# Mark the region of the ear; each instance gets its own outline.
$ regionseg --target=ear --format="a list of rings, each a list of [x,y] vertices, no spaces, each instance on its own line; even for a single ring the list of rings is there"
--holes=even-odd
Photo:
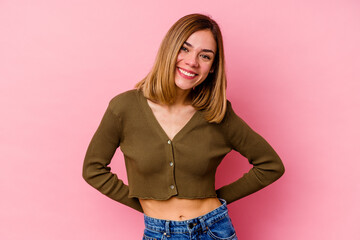
[[[213,67],[210,71],[210,73],[213,73],[214,71]]]

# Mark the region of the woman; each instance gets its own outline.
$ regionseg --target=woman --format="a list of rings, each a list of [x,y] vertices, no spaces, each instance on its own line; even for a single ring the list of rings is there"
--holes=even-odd
[[[98,129],[92,139],[85,156],[83,176],[88,183],[109,197],[136,210],[144,213],[145,224],[144,239],[237,239],[233,226],[227,212],[226,205],[250,194],[272,183],[284,173],[284,167],[279,157],[268,143],[235,114],[225,94],[226,82],[222,36],[217,23],[206,15],[192,14],[183,17],[172,26],[163,40],[154,65],[150,73],[131,90],[120,94],[111,100]],[[251,170],[236,181],[216,190],[214,185],[216,168],[227,153],[234,149],[246,157],[253,166]],[[118,146],[124,154],[129,186],[125,185],[116,175],[110,172],[109,164]]]

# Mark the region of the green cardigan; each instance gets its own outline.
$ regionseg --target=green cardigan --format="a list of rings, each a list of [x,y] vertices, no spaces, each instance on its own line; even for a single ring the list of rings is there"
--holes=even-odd
[[[83,177],[91,185],[107,196],[117,201],[141,212],[143,211],[138,198],[164,200],[168,199],[173,196],[190,199],[214,197],[223,198],[229,203],[255,192],[275,181],[284,173],[284,167],[279,157],[270,145],[241,119],[234,112],[228,100],[226,114],[221,124],[209,123],[203,118],[202,111],[197,111],[171,141],[156,119],[142,92],[134,89],[120,94],[111,100],[100,124],[91,141],[86,153],[83,168]],[[253,166],[251,170],[232,183],[215,190],[215,171],[222,160],[233,148],[247,158]],[[116,150],[119,146],[124,155],[129,185],[125,185],[121,179],[111,172],[108,166],[111,161]]]

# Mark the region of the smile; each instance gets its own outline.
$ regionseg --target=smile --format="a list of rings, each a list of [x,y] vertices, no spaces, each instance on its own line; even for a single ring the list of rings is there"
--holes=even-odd
[[[193,77],[197,74],[193,73],[190,73],[180,68],[178,68],[181,73],[189,77]]]

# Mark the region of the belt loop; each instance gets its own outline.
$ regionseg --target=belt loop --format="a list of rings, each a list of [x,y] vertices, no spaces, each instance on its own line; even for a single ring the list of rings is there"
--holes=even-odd
[[[169,224],[170,226],[170,221],[168,220],[166,220],[165,224],[165,228],[167,237],[170,237],[170,227]]]
[[[201,217],[199,217],[200,225],[201,223],[202,230],[204,233],[208,230],[207,229],[204,219]]]

